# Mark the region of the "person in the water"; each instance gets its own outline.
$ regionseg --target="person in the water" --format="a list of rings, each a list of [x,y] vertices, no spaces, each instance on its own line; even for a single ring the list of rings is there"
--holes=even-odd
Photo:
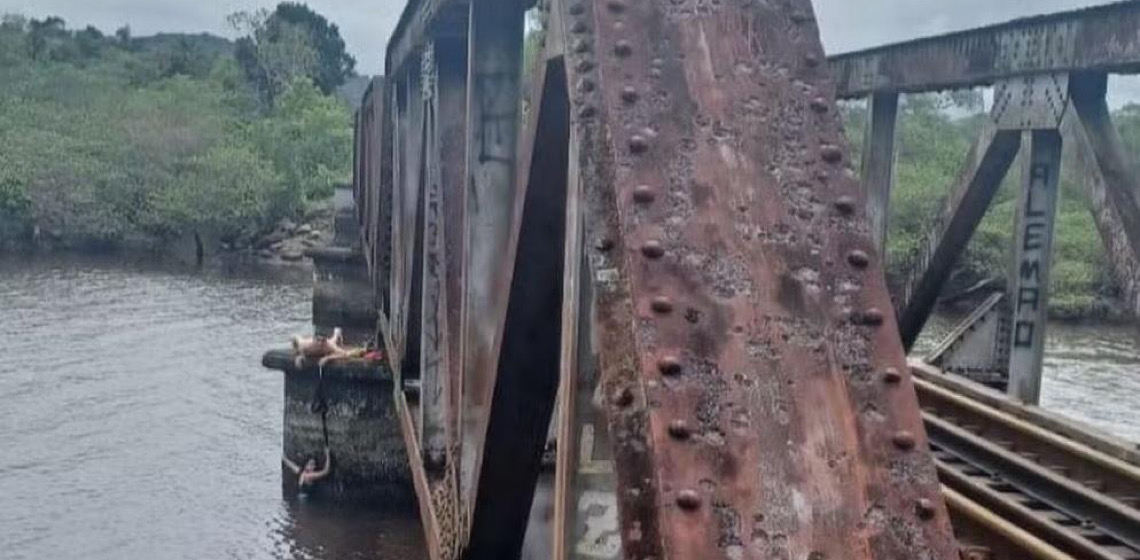
[[[324,466],[319,471],[317,468],[317,462],[315,458],[309,458],[306,462],[303,468],[290,460],[287,456],[282,455],[282,461],[294,474],[298,475],[298,492],[302,494],[307,494],[315,487],[317,483],[328,476],[331,471],[331,458],[329,448],[326,446],[324,450]]]

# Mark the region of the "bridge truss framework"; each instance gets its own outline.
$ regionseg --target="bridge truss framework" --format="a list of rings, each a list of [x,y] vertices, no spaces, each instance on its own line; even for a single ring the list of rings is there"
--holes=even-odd
[[[1134,2],[825,60],[809,0],[551,0],[542,44],[524,69],[525,4],[499,0],[411,0],[388,46],[385,78],[375,80],[357,117],[355,187],[364,243],[381,313],[378,334],[400,379],[396,399],[432,560],[516,558],[524,546],[553,558],[851,558],[954,558],[959,554],[939,488],[901,339],[909,344],[921,329],[946,276],[1022,144],[1030,148],[1019,228],[1020,261],[1040,263],[1015,278],[1014,295],[1037,289],[1036,307],[1020,309],[1014,323],[1043,320],[1062,129],[1084,133],[1085,159],[1098,165],[1098,221],[1111,251],[1136,259],[1140,245],[1136,190],[1104,105],[1104,75],[1140,68],[1140,5]],[[897,326],[878,256],[885,239],[899,93],[997,83],[1001,101],[949,200],[921,270],[898,300]],[[834,100],[861,96],[873,98],[862,189],[852,168]],[[1011,345],[1011,374],[1020,396],[1030,398],[1040,365],[1042,326],[1025,346]],[[558,442],[553,474],[541,468],[550,432]]]

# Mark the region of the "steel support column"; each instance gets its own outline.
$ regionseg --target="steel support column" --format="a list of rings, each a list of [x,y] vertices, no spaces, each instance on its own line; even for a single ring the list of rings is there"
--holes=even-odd
[[[447,465],[447,455],[458,438],[453,415],[457,410],[452,393],[458,388],[453,385],[453,361],[458,362],[457,344],[453,343],[451,327],[457,325],[458,300],[455,288],[459,277],[461,246],[456,244],[453,231],[462,227],[462,208],[466,99],[466,42],[460,38],[436,39],[429,50],[431,63],[423,65],[426,96],[427,155],[425,159],[425,205],[423,269],[424,276],[422,334],[421,387],[421,405],[423,412],[423,449],[425,466],[430,473],[437,473]]]
[[[461,497],[467,508],[473,507],[483,446],[485,442],[497,364],[495,346],[504,324],[509,291],[500,288],[511,264],[506,251],[512,226],[511,210],[516,190],[516,157],[520,108],[520,85],[523,49],[524,13],[520,5],[505,6],[492,0],[475,0],[470,4],[468,62],[468,110],[465,205],[466,213],[466,242],[463,267],[464,291],[461,321],[462,337],[460,351],[463,361],[460,478]]]
[[[1062,151],[1062,140],[1059,130],[1035,130],[1030,133],[1029,152],[1022,175],[1022,187],[1018,202],[1015,238],[1016,257],[1011,268],[1010,289],[1010,303],[1013,313],[1011,328],[1009,395],[1029,404],[1037,404],[1039,400],[1048,312],[1049,283]]]
[[[562,332],[561,319],[564,258],[558,248],[564,246],[566,213],[569,106],[561,60],[553,61],[535,77],[539,92],[531,98],[533,104],[526,136],[520,150],[517,197],[510,206],[514,227],[503,253],[512,269],[501,287],[509,287],[509,303],[500,341],[494,346],[498,357],[492,402],[481,459],[466,560],[495,560],[518,557],[528,524],[558,384]]]
[[[867,213],[873,239],[881,254],[887,258],[886,247],[889,224],[890,204],[891,194],[894,177],[896,151],[895,144],[899,98],[898,92],[873,93],[868,100],[868,118],[862,156],[862,172],[863,184],[867,194]]]
[[[1073,105],[1078,115],[1083,134],[1079,135],[1078,152],[1086,166],[1085,185],[1091,200],[1096,220],[1106,247],[1115,276],[1133,312],[1140,313],[1140,182],[1112,119],[1105,99],[1107,75],[1093,73],[1079,73],[1072,76],[1070,83]]]
[[[371,133],[367,140],[369,149],[363,171],[368,180],[368,188],[372,195],[368,198],[375,221],[371,235],[371,255],[373,287],[376,292],[380,321],[385,323],[391,311],[391,296],[389,288],[392,256],[392,229],[393,207],[392,201],[393,175],[392,167],[393,133],[391,108],[388,102],[386,79],[378,77],[372,81],[369,112],[372,124]]]

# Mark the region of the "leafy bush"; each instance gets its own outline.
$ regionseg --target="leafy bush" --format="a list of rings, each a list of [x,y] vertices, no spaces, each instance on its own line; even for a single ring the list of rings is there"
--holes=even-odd
[[[113,246],[129,236],[145,235],[160,239],[192,233],[207,233],[224,238],[255,233],[286,217],[293,218],[311,202],[329,197],[335,185],[349,181],[351,170],[351,117],[347,108],[300,77],[290,84],[274,108],[263,111],[233,54],[232,43],[215,37],[177,34],[132,39],[125,31],[111,38],[89,29],[73,33],[53,17],[41,22],[9,15],[0,22],[0,194],[0,245],[31,237],[38,228],[46,237],[81,246]]]
[[[925,245],[927,231],[940,212],[950,187],[955,181],[984,119],[975,100],[934,95],[913,95],[905,97],[901,107],[895,184],[891,200],[888,248],[888,275],[895,286],[908,273]],[[1099,305],[1099,298],[1114,291],[1107,256],[1080,183],[1083,178],[1071,153],[1066,153],[1055,233],[1054,264],[1051,280],[1051,307],[1054,312],[1071,316],[1089,313]],[[1020,182],[1020,161],[1015,161],[952,275],[959,286],[990,278],[1003,279],[1008,277],[1014,242],[1014,219]],[[1129,106],[1114,115],[1125,144],[1133,154],[1140,154],[1140,106]],[[844,106],[845,124],[856,154],[861,152],[866,119],[865,108],[856,103]]]
[[[259,230],[273,206],[296,207],[296,201],[288,200],[293,194],[281,184],[271,164],[248,146],[240,143],[216,144],[204,154],[192,157],[182,164],[178,176],[162,188],[149,192],[154,222],[178,231],[209,231],[225,239],[231,239]]]
[[[297,191],[301,200],[323,199],[331,196],[336,185],[351,182],[352,142],[351,116],[345,106],[333,97],[322,94],[308,78],[299,78],[289,85],[267,117],[252,124],[250,132],[254,143],[282,174],[282,178],[289,187]]]

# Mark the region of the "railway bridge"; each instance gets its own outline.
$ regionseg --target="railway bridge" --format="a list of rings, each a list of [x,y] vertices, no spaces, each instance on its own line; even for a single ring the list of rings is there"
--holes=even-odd
[[[911,559],[1140,558],[1140,463],[1136,449],[1036,407],[1041,375],[1054,219],[1063,146],[1074,147],[1095,218],[1130,306],[1140,311],[1140,187],[1110,118],[1104,95],[1109,74],[1140,73],[1140,1],[1057,14],[826,58],[810,0],[553,0],[536,7],[523,0],[410,0],[387,47],[385,77],[374,80],[357,117],[354,191],[363,250],[379,316],[376,334],[396,377],[394,398],[432,560],[548,558],[561,559]],[[900,94],[992,86],[993,110],[931,230],[923,257],[902,289],[890,295],[882,271]],[[924,362],[907,358],[953,267],[1019,153],[1023,167],[1009,295],[993,296]],[[836,101],[867,98],[870,116],[862,162],[851,161]],[[539,10],[541,26],[527,25],[527,10]]]

